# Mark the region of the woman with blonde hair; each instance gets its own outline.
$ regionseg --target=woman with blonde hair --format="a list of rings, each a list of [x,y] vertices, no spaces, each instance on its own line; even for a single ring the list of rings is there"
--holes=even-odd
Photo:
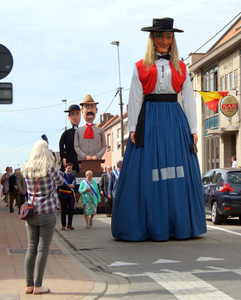
[[[144,58],[135,64],[130,89],[128,109],[128,122],[130,134],[118,183],[112,214],[112,235],[117,239],[132,241],[140,241],[150,238],[157,241],[165,241],[170,238],[185,239],[202,234],[206,232],[206,222],[202,191],[201,177],[196,153],[190,153],[190,145],[197,142],[197,123],[195,102],[188,71],[184,63],[178,59],[178,51],[174,34],[183,31],[173,27],[173,18],[164,18],[160,19],[153,19],[153,26],[142,28],[142,31],[150,32]],[[177,100],[178,92],[182,95],[183,110]]]
[[[93,227],[93,220],[95,213],[96,215],[96,209],[99,201],[101,203],[101,199],[98,186],[96,181],[92,179],[93,175],[93,171],[89,170],[85,172],[86,179],[81,181],[79,188],[79,192],[82,195],[84,204],[84,212],[86,224],[86,228],[88,228],[89,229],[92,225]]]
[[[30,154],[29,160],[23,167],[23,174],[26,180],[28,196],[28,202],[31,203],[36,189],[36,194],[34,202],[35,212],[34,216],[26,221],[26,225],[28,240],[28,247],[25,259],[26,295],[31,293],[38,294],[49,293],[50,289],[42,287],[42,283],[45,267],[47,262],[48,252],[54,232],[56,221],[56,213],[58,197],[56,189],[56,185],[61,186],[63,183],[63,173],[55,166],[53,153],[48,148],[48,142],[41,140],[36,142]]]

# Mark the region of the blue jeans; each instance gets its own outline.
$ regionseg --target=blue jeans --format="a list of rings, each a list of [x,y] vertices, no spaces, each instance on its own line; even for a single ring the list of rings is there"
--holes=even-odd
[[[27,231],[28,241],[28,247],[25,259],[24,267],[25,267],[26,284],[27,288],[29,286],[41,287],[46,264],[48,255],[48,252],[54,232],[56,221],[56,212],[51,213],[36,215],[25,222],[26,227]],[[35,279],[34,276],[34,270],[35,272]]]

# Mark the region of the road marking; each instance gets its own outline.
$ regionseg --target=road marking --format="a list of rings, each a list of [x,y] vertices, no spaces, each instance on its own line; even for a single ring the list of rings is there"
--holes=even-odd
[[[210,284],[200,279],[193,275],[189,272],[185,272],[181,273],[176,271],[163,270],[170,273],[157,273],[159,274],[151,273],[146,273],[147,275],[175,296],[178,300],[195,299],[193,298],[196,294],[197,299],[216,299],[229,300],[233,299]]]
[[[136,265],[140,265],[138,263],[134,263],[122,262],[115,262],[110,265],[107,266],[109,267],[124,266]]]
[[[200,257],[195,261],[200,261],[198,262],[205,261],[213,261],[224,260],[226,260],[222,258],[218,258],[206,257]]]
[[[180,272],[166,269],[162,269],[160,273],[146,272],[142,274],[135,274],[129,275],[125,273],[117,272],[113,273],[113,274],[125,277],[130,277],[147,276],[151,278],[156,282],[167,290],[172,294],[179,300],[196,299],[212,299],[233,300],[233,298],[224,293],[205,281],[200,279],[191,273],[203,273],[224,272],[228,272],[233,271],[241,275],[241,270],[231,270],[214,267],[206,267],[212,270],[194,270],[190,272]]]
[[[229,230],[217,227],[213,226],[207,225],[208,228],[213,229],[214,229],[222,231],[236,235],[241,236],[241,233],[239,233]]]
[[[180,263],[181,261],[168,260],[162,259],[160,259],[155,262],[152,263],[155,264],[161,264],[176,263]]]

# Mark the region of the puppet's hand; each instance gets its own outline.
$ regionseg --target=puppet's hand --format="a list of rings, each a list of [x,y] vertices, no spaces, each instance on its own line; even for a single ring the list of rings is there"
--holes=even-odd
[[[98,159],[97,156],[92,156],[92,160],[97,160]]]
[[[92,157],[90,156],[86,156],[86,160],[92,160]]]
[[[195,133],[193,133],[193,135],[194,143],[197,144],[198,140],[198,135]]]
[[[133,144],[135,144],[135,133],[133,130],[130,134],[130,138]]]

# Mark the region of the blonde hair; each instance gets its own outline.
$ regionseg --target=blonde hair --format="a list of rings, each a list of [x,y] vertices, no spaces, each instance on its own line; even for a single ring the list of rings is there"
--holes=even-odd
[[[40,140],[35,143],[30,154],[29,159],[25,165],[24,163],[23,169],[23,173],[24,177],[33,178],[44,177],[49,173],[51,169],[54,165],[54,157],[52,153],[48,148],[48,144],[45,140]]]
[[[93,177],[93,172],[91,170],[87,170],[85,173],[85,177],[86,176],[89,174],[91,174]]]
[[[156,59],[157,59],[157,56],[154,43],[154,34],[152,31],[149,35],[146,48],[145,55],[143,60],[143,64],[147,67],[147,69],[151,68],[154,64]],[[178,51],[174,33],[173,34],[173,38],[172,43],[169,50],[170,57],[170,61],[172,62],[174,68],[182,75],[181,69],[179,64]]]

